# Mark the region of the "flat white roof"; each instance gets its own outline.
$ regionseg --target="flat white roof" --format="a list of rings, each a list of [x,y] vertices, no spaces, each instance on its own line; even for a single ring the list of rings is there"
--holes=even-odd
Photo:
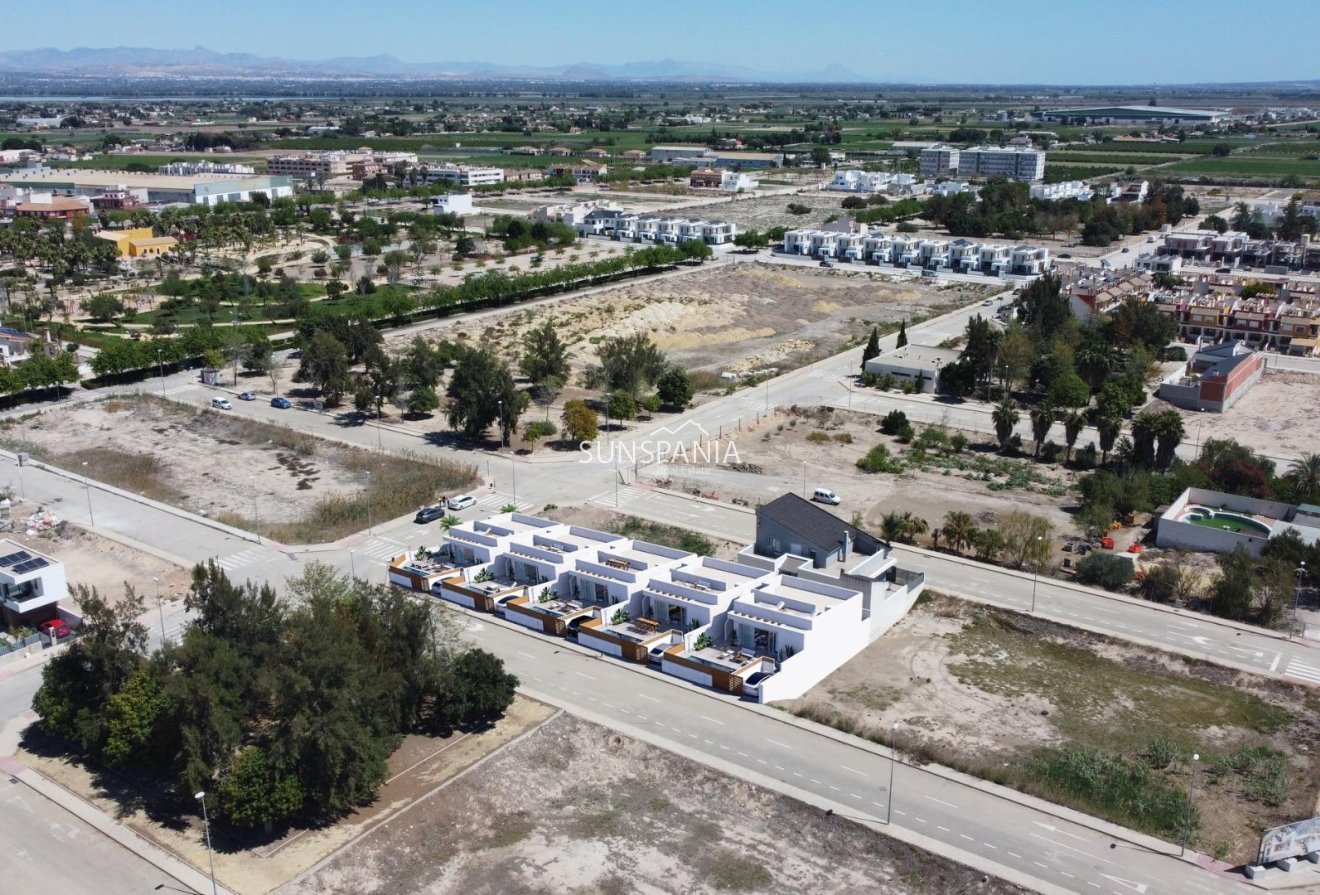
[[[188,175],[174,175],[121,171],[78,169],[54,169],[40,172],[17,172],[0,178],[4,182],[17,185],[32,186],[56,186],[68,184],[79,186],[109,187],[122,185],[128,188],[148,188],[193,191],[198,184],[231,181],[251,178],[258,175],[244,175],[217,173],[203,173]]]

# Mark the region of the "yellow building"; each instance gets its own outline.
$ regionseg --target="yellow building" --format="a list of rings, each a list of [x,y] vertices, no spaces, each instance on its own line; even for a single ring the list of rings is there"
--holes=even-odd
[[[169,252],[178,244],[174,237],[155,237],[151,227],[120,230],[100,230],[96,236],[114,243],[120,256],[125,258],[156,257]]]

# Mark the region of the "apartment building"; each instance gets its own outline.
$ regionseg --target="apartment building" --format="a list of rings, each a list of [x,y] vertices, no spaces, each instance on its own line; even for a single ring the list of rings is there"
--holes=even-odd
[[[935,143],[921,150],[919,158],[920,173],[923,178],[932,178],[952,176],[960,172],[961,149],[942,143]]]
[[[835,191],[862,193],[877,193],[886,192],[894,181],[894,176],[887,172],[868,172],[857,169],[843,169],[835,172],[830,181],[824,188],[828,190]]]
[[[1223,264],[1229,266],[1255,266],[1283,268],[1282,272],[1289,270],[1320,270],[1320,243],[1305,234],[1299,242],[1251,239],[1248,234],[1238,231],[1230,231],[1220,234],[1214,231],[1196,230],[1192,231],[1176,231],[1165,234],[1158,253],[1205,264]]]
[[[1033,182],[1043,179],[1047,154],[1042,150],[1023,146],[994,147],[980,146],[959,151],[957,165],[958,177],[977,177],[981,178],[1002,177],[1006,179]]]
[[[581,214],[566,216],[560,220],[574,226],[580,236],[607,236],[616,240],[644,243],[664,243],[675,244],[686,241],[698,241],[710,245],[731,244],[737,233],[736,226],[730,222],[719,220],[672,218],[654,214],[639,214],[619,209],[595,205],[587,206],[584,202]]]
[[[1083,181],[1066,181],[1054,183],[1033,183],[1030,188],[1029,193],[1030,198],[1052,201],[1059,201],[1072,199],[1080,201],[1088,201],[1094,194],[1092,188]]]
[[[267,168],[271,174],[291,177],[303,180],[317,178],[322,180],[349,174],[354,160],[349,154],[342,152],[328,152],[324,153],[306,153],[274,156],[267,161]]]
[[[424,176],[426,183],[443,182],[466,189],[475,186],[497,184],[505,181],[505,170],[496,167],[446,164],[434,167],[427,167]]]
[[[505,617],[507,621],[552,636],[576,637],[580,645],[623,660],[644,663],[694,683],[762,702],[800,696],[888,629],[910,608],[924,585],[923,576],[897,569],[888,546],[796,495],[786,495],[757,510],[757,540],[731,561],[699,556],[680,550],[512,512],[453,527],[435,551],[397,556],[389,565],[390,583]]]
[[[1179,340],[1201,344],[1214,344],[1235,340],[1254,350],[1273,350],[1287,354],[1314,356],[1320,339],[1320,301],[1313,296],[1259,295],[1246,299],[1231,295],[1181,290],[1156,293],[1155,300],[1160,311],[1178,324]]]
[[[577,161],[551,164],[545,170],[545,176],[550,177],[557,177],[572,176],[578,184],[595,182],[604,179],[608,171],[608,166],[590,161],[579,160]]]
[[[218,163],[205,160],[193,160],[191,161],[177,161],[158,166],[158,173],[170,175],[218,174],[228,174],[251,175],[257,173],[254,166],[238,163]]]

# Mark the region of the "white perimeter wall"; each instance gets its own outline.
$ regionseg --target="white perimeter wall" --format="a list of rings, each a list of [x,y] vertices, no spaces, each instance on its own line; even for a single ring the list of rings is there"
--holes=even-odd
[[[593,649],[611,656],[622,658],[622,650],[621,646],[613,642],[595,636],[590,629],[579,627],[578,632],[578,644]]]
[[[701,672],[669,661],[667,657],[661,661],[662,671],[696,684],[707,687],[712,687],[712,676],[708,673]]]

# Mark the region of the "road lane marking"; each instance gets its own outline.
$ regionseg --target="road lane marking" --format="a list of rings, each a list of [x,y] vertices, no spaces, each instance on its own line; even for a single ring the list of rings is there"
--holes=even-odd
[[[777,741],[767,738],[766,737],[766,741],[772,744],[788,750],[792,751],[792,747]]]
[[[849,793],[850,796],[855,799],[861,800],[863,798],[862,797],[854,793]]]
[[[927,795],[926,798],[932,801],[950,808],[957,810],[958,806],[943,800]]]
[[[766,765],[768,766],[769,764],[767,760],[761,758],[757,758],[756,761],[761,764]]]
[[[1019,854],[1009,851],[1008,854],[1013,857],[1021,859],[1020,858],[1022,857]]]
[[[975,841],[973,837],[967,835],[960,832],[959,836],[964,839],[970,841]]]
[[[841,765],[842,769],[864,777],[870,777],[867,773],[857,770],[845,765]]]
[[[821,781],[820,781],[815,778],[808,778],[811,782],[817,785],[821,785]]]
[[[998,847],[988,842],[983,842],[982,845],[993,850],[998,850]]]
[[[536,657],[522,650],[518,650],[515,652],[519,655],[529,659],[535,659]]]
[[[938,829],[945,832],[951,832],[950,829],[941,825],[937,825],[937,829]]]
[[[1065,871],[1060,870],[1059,873],[1064,876],[1071,879],[1075,878],[1075,876]]]
[[[574,673],[590,680],[597,680],[594,676],[587,673],[575,670]]]
[[[929,822],[923,818],[919,817],[914,817],[915,820],[919,822],[925,824]]]
[[[662,700],[656,698],[643,693],[638,693],[634,694],[641,698],[649,700],[653,702],[660,703]]]
[[[1033,861],[1032,863],[1039,867],[1044,869],[1048,869],[1047,865],[1037,861]]]
[[[1280,663],[1282,657],[1282,653],[1276,653],[1275,658],[1271,664],[1269,669],[1271,673],[1275,673]]]
[[[830,789],[837,792],[841,791],[840,788],[831,784],[827,784],[829,789]]]
[[[707,716],[699,716],[704,720],[717,725],[718,726],[725,726],[724,722],[711,718]]]
[[[774,765],[775,769],[782,772],[786,770],[784,767],[778,765]]]
[[[1116,862],[1114,862],[1073,846],[1053,840],[1035,833],[1030,833],[1029,836],[1033,838],[1037,838],[1056,846],[1077,852],[1093,859],[1112,864]]]

